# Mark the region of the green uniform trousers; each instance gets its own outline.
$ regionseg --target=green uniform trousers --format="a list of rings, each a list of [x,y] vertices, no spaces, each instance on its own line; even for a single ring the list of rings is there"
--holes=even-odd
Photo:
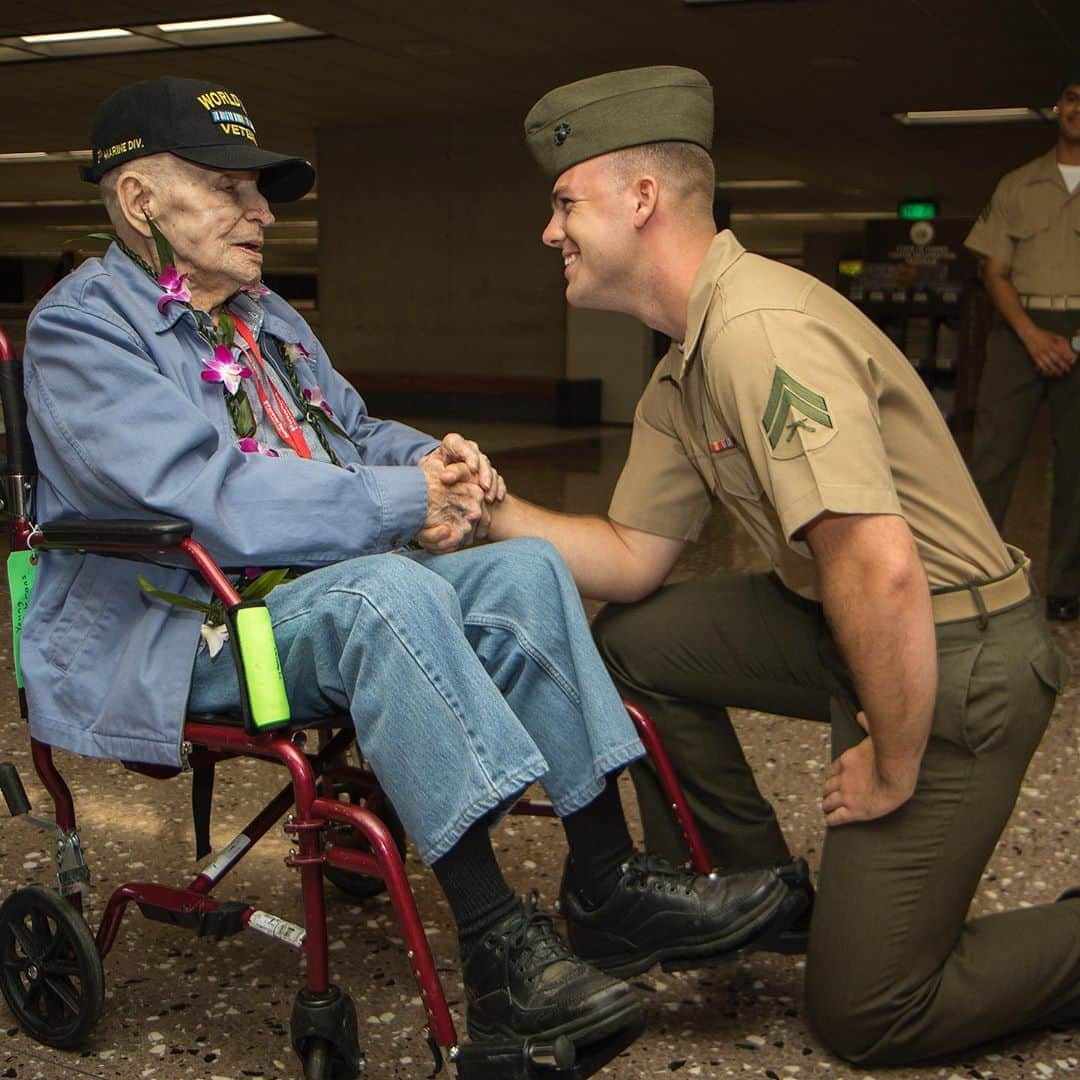
[[[826,830],[807,964],[806,991],[809,1020],[825,1043],[841,1056],[862,1064],[900,1064],[957,1051],[1009,1032],[1080,1017],[1080,899],[965,921],[970,900],[1013,806],[1027,766],[1044,730],[1066,670],[1032,597],[1009,610],[938,627],[939,690],[932,732],[911,801],[885,818]],[[861,739],[854,688],[818,605],[797,597],[770,575],[757,574],[675,584],[634,605],[608,605],[596,619],[593,634],[622,694],[650,712],[674,762],[713,859],[726,868],[784,863],[791,857],[770,805],[760,796],[724,706],[735,706],[830,722],[834,758]],[[653,772],[641,764],[633,769],[649,851],[684,860],[686,850]]]
[[[1080,363],[1064,376],[1043,376],[1033,363],[1023,343],[999,316],[987,340],[987,356],[977,395],[971,473],[996,527],[1002,528],[1035,417],[1044,399],[1049,403],[1053,447],[1053,493],[1051,501],[1047,595],[1061,597],[1080,595]],[[1054,331],[1069,340],[1080,331],[1080,311],[1064,312],[1029,311],[1030,317],[1043,329]]]

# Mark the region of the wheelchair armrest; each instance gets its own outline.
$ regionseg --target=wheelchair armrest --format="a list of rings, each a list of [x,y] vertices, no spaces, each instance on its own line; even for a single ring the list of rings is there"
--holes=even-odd
[[[156,551],[161,549],[178,547],[182,541],[190,537],[193,530],[192,524],[184,519],[163,517],[156,519],[121,519],[105,520],[83,519],[60,519],[40,525],[41,541],[33,546],[49,549],[73,549],[118,552]]]

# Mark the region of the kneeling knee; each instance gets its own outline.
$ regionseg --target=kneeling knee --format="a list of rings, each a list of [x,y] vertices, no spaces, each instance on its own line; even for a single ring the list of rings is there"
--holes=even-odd
[[[869,992],[861,1000],[852,994],[842,973],[837,974],[834,987],[815,986],[808,982],[806,1005],[810,1026],[829,1050],[852,1064],[863,1065],[879,1065],[900,1064],[906,1059],[896,1038],[897,1022],[901,1009],[873,1001]]]

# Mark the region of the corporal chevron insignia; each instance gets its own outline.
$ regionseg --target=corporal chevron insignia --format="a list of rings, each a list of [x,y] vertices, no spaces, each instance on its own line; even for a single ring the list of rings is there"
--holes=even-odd
[[[833,425],[825,398],[802,384],[777,364],[775,371],[768,400],[762,419],[762,427],[774,451],[782,439],[792,440],[800,426],[812,431],[811,424],[815,423],[831,429]],[[788,418],[794,413],[799,413],[800,417]]]

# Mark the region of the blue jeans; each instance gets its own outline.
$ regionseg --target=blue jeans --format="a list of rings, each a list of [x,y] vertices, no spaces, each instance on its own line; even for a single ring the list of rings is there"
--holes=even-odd
[[[449,852],[469,826],[520,794],[531,781],[540,780],[560,817],[582,808],[600,794],[605,775],[641,756],[644,750],[596,651],[574,582],[553,546],[530,537],[440,556],[419,552],[396,552],[356,558],[310,572],[277,588],[267,597],[293,715],[302,718],[349,711],[359,744],[424,861],[429,864]],[[194,711],[219,711],[238,707],[237,677],[228,648],[212,659],[201,649],[195,663],[189,707]]]

